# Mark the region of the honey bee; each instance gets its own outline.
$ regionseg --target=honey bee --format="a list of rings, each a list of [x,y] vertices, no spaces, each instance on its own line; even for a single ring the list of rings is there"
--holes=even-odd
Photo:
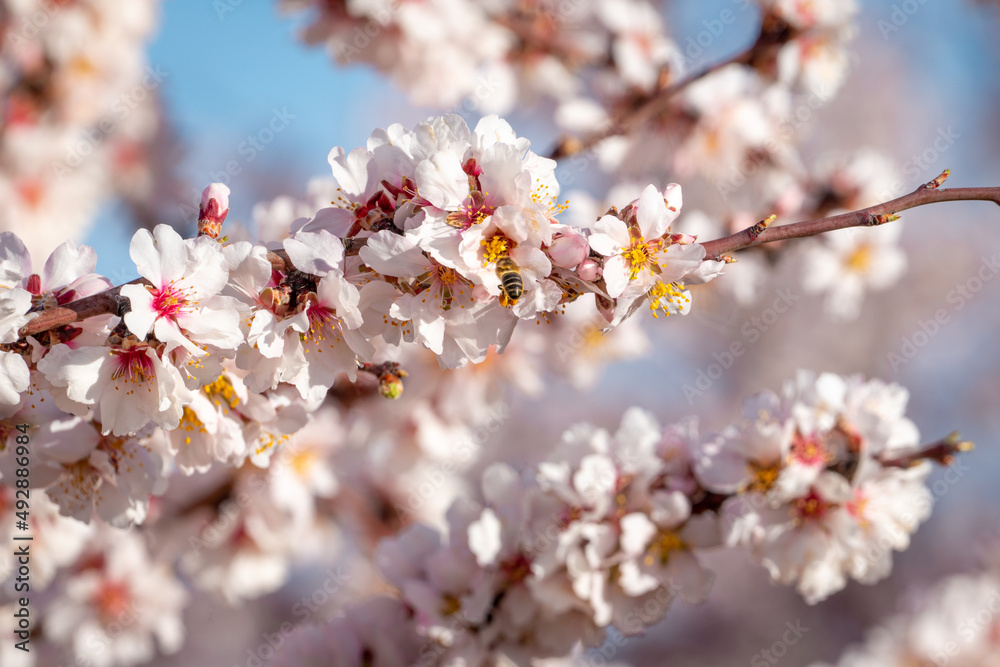
[[[512,304],[517,302],[523,292],[523,280],[516,263],[508,256],[502,256],[496,260],[496,273],[501,282],[501,289],[508,302]]]

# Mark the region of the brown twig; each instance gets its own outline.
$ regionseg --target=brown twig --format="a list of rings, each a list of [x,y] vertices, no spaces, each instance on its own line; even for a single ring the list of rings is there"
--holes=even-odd
[[[785,44],[798,34],[782,22],[769,19],[765,16],[757,37],[752,45],[728,58],[667,86],[656,89],[633,100],[630,106],[602,128],[584,137],[566,137],[549,154],[550,159],[559,159],[588,150],[604,139],[629,133],[668,110],[673,98],[694,83],[730,65],[741,64],[759,68]]]
[[[717,259],[727,253],[779,240],[806,237],[849,227],[880,225],[895,219],[895,214],[901,211],[933,203],[949,201],[991,201],[1000,206],[1000,187],[962,188],[940,189],[940,185],[947,176],[946,173],[923,185],[914,192],[894,200],[856,211],[825,218],[775,227],[766,225],[764,220],[749,228],[732,235],[703,243],[707,259]],[[127,299],[119,295],[120,285],[98,294],[42,311],[18,331],[21,338],[101,315],[122,315],[128,304]],[[294,270],[286,253],[279,250],[267,254],[273,268],[284,271]],[[345,254],[357,254],[364,241],[348,239],[345,243]],[[126,284],[134,284],[147,282],[140,278]]]
[[[902,211],[934,203],[950,201],[990,201],[1000,206],[1000,187],[959,188],[939,189],[925,184],[912,193],[884,203],[855,211],[824,218],[778,226],[770,226],[755,236],[752,227],[723,238],[715,239],[704,243],[707,259],[718,259],[724,254],[767,243],[787,239],[808,237],[844,228],[880,225],[895,219],[894,215]]]
[[[588,150],[606,138],[626,134],[666,110],[672,98],[697,81],[729,65],[750,63],[755,54],[756,45],[725,60],[715,64],[674,84],[657,90],[638,100],[627,113],[619,115],[618,119],[612,119],[608,124],[584,137],[569,137],[562,139],[550,153],[548,158],[556,160]]]
[[[892,459],[882,461],[882,465],[888,467],[909,468],[925,460],[931,460],[942,466],[949,466],[954,463],[955,455],[959,453],[964,453],[974,450],[973,442],[960,440],[958,432],[954,432],[938,441],[924,446],[918,451],[911,454]]]
[[[123,309],[128,303],[127,299],[119,295],[122,285],[108,289],[103,292],[71,302],[65,305],[47,309],[42,311],[19,330],[19,337],[25,337],[97,316],[104,315],[123,315]],[[134,284],[146,282],[140,278],[125,284]]]

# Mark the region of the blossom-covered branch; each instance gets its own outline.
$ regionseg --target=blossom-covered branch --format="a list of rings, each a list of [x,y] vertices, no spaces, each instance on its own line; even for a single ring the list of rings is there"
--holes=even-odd
[[[408,664],[498,664],[515,655],[566,656],[576,642],[598,644],[609,626],[630,637],[659,622],[675,600],[698,603],[707,597],[716,577],[701,557],[714,549],[741,549],[768,571],[773,582],[793,585],[811,605],[844,588],[851,579],[872,585],[892,572],[893,552],[906,549],[915,530],[929,516],[933,498],[925,482],[934,462],[948,464],[932,452],[941,446],[921,447],[916,426],[904,415],[907,393],[901,387],[877,381],[802,371],[778,393],[762,392],[745,400],[742,419],[716,433],[701,434],[693,417],[662,428],[652,414],[636,408],[626,411],[615,434],[587,423],[574,425],[538,466],[520,472],[507,464],[492,464],[481,475],[481,502],[460,496],[447,512],[447,532],[416,524],[381,542],[376,557],[386,578],[399,589],[398,615],[408,619],[388,643],[350,629],[349,620],[361,609],[351,609],[325,629],[329,639],[305,630],[279,656],[278,665],[292,665],[304,655],[328,652],[333,641],[356,643],[374,657],[402,654]]]

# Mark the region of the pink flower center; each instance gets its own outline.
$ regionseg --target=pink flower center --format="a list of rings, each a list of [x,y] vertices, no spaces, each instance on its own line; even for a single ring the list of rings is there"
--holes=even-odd
[[[100,617],[108,623],[119,620],[128,612],[131,605],[131,593],[127,584],[123,582],[109,581],[104,581],[94,594],[92,601]]]
[[[795,510],[799,518],[806,520],[818,520],[824,517],[830,504],[821,497],[815,490],[811,490],[808,496],[795,500]]]
[[[188,298],[186,294],[186,290],[175,287],[172,282],[168,285],[164,286],[158,290],[154,288],[150,289],[153,299],[153,307],[159,317],[165,317],[175,321],[178,314],[185,310],[188,306]]]
[[[155,377],[155,372],[152,361],[148,355],[144,347],[130,350],[112,350],[112,354],[116,356],[116,364],[112,373],[112,380],[116,381],[123,378],[131,382],[146,383]]]
[[[797,432],[791,446],[791,454],[798,460],[806,465],[825,464],[830,458],[822,439],[815,435],[806,436]]]
[[[336,322],[337,322],[334,310],[320,304],[313,304],[307,310],[307,315],[309,320],[310,326],[308,334],[311,339],[317,343],[326,340],[328,333],[335,333],[337,327]]]
[[[869,500],[860,489],[855,491],[854,498],[847,503],[846,507],[849,513],[858,520],[863,523],[865,522],[865,514]]]

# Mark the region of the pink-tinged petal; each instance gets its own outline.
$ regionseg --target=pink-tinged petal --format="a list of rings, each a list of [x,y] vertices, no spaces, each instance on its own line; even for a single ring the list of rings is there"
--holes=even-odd
[[[214,199],[217,203],[219,212],[227,212],[229,208],[229,198],[231,194],[230,188],[223,183],[215,182],[205,187],[202,193],[200,204],[200,209],[203,215],[211,205],[210,202]],[[223,221],[226,215],[222,215]]]
[[[338,146],[333,148],[328,155],[328,162],[331,167],[333,175],[342,191],[358,201],[366,199],[374,192],[374,185],[377,181],[376,169],[377,165],[372,159],[367,149],[362,147],[356,148],[346,155],[343,148]]]
[[[739,449],[739,445],[725,435],[719,434],[714,437],[710,436],[696,446],[692,455],[696,476],[705,488],[718,493],[733,493],[746,483],[750,475],[750,469],[746,459]],[[739,438],[739,434],[733,433],[731,438]]]
[[[58,299],[59,303],[63,304],[102,292],[112,287],[111,281],[105,277],[92,272],[76,279],[64,288],[59,290]]]
[[[680,551],[671,554],[667,570],[661,580],[667,586],[674,585],[678,582],[683,582],[680,592],[682,598],[690,604],[699,604],[707,598],[715,579],[715,574],[703,567],[694,555],[687,551]]]
[[[370,361],[375,353],[375,348],[364,334],[358,329],[347,329],[342,332],[345,341],[352,352],[352,365],[346,371],[353,382],[355,378],[356,363],[353,358],[354,354],[362,361]]]
[[[624,553],[634,556],[643,553],[650,541],[657,531],[656,527],[644,513],[636,512],[623,516],[620,522],[621,532],[621,548]]]
[[[642,192],[638,201],[638,207],[636,217],[639,228],[643,238],[649,240],[660,238],[666,231],[669,226],[666,207],[662,196],[655,186],[649,184]]]
[[[399,277],[415,277],[430,270],[431,262],[415,244],[408,237],[399,235],[389,231],[380,231],[368,238],[365,246],[360,249],[359,255],[365,264],[380,274]]]
[[[506,205],[500,207],[495,210],[491,218],[492,223],[506,236],[516,243],[524,243],[528,238],[528,231],[527,222],[520,206]]]
[[[558,305],[563,295],[562,288],[552,280],[542,279],[537,284],[535,288],[526,291],[520,300],[512,308],[513,313],[520,319],[529,319],[534,318],[538,312],[550,312]]]
[[[469,180],[460,163],[453,154],[444,151],[434,154],[431,159],[421,161],[417,166],[415,172],[415,178],[420,195],[434,206],[441,209],[450,210],[456,210],[469,195]]]
[[[509,122],[495,114],[490,114],[480,119],[473,132],[471,139],[474,152],[479,153],[498,143],[505,144],[514,144],[518,142],[523,143],[517,147],[522,151],[527,149],[529,145],[526,139],[518,137]]]
[[[343,323],[347,329],[354,329],[362,325],[363,320],[359,307],[360,295],[357,288],[338,275],[332,274],[320,280],[317,287],[317,295],[321,304],[334,309],[338,317]]]
[[[616,217],[608,215],[601,218],[594,224],[590,242],[591,247],[597,252],[606,256],[617,254],[622,248],[630,245],[631,241],[627,227],[624,222]]]
[[[486,508],[478,520],[468,526],[468,542],[469,548],[475,556],[477,564],[481,567],[486,567],[494,564],[502,546],[501,529],[501,524],[494,511],[490,508]]]
[[[525,170],[522,160],[524,151],[515,146],[507,144],[495,144],[482,152],[478,157],[478,162],[483,171],[479,178],[483,191],[489,194],[488,200],[496,205],[513,204],[522,201],[532,188],[531,174]]]
[[[653,521],[659,526],[670,529],[674,528],[689,518],[691,513],[691,505],[687,496],[679,491],[666,492],[661,490],[652,494],[651,501],[652,507],[650,514]]]
[[[548,257],[539,248],[530,246],[519,246],[510,251],[510,257],[518,266],[526,287],[529,282],[541,280],[551,274],[552,266]]]
[[[97,255],[93,248],[84,245],[76,246],[68,241],[55,248],[47,260],[42,273],[41,288],[43,292],[49,292],[69,285],[79,278],[93,273],[96,267]]]
[[[683,204],[682,190],[679,184],[673,183],[667,185],[662,194],[663,198],[666,201],[667,213],[669,220],[668,225],[673,223],[679,215]]]
[[[203,236],[186,241],[187,261],[182,280],[178,280],[178,285],[187,289],[186,296],[192,300],[196,300],[217,294],[223,289],[228,281],[229,273],[228,263],[218,242],[208,237]]]
[[[128,435],[136,432],[150,422],[151,402],[151,393],[144,390],[132,393],[110,390],[102,393],[99,406],[99,416],[102,426],[102,432],[105,436],[111,433],[118,436]]]
[[[111,353],[106,347],[86,347],[75,350],[64,344],[56,344],[43,359],[38,362],[37,367],[51,384],[66,388],[67,397],[75,402],[90,405],[95,404],[106,385],[100,376],[100,372]]]
[[[0,287],[12,288],[20,285],[22,280],[32,274],[32,264],[30,255],[24,244],[18,236],[12,232],[7,231],[0,233]]]
[[[248,344],[255,346],[263,356],[271,358],[279,357],[282,353],[284,348],[284,338],[276,333],[275,326],[277,321],[275,315],[269,311],[262,309],[255,311],[247,337]]]
[[[0,352],[0,406],[13,406],[18,404],[20,400],[20,394],[26,390],[30,383],[30,372],[26,362],[19,354],[8,352]]]
[[[323,230],[316,232],[299,232],[294,236],[284,240],[283,245],[293,264],[298,270],[317,276],[324,276],[333,271],[339,271],[343,264],[344,252],[343,241],[329,232]]]
[[[170,430],[177,427],[182,413],[182,406],[190,404],[193,399],[193,392],[185,386],[177,369],[162,362],[152,350],[147,350],[147,354],[152,363],[156,386],[153,393],[158,395],[157,409],[160,414],[156,416],[157,424],[162,428]]]
[[[178,324],[194,339],[200,343],[212,345],[221,349],[230,350],[234,349],[244,341],[239,326],[239,315],[234,308],[226,308],[226,303],[220,296],[212,300],[212,305],[201,308],[197,311],[184,314],[178,318]]]
[[[622,294],[629,283],[629,268],[625,259],[620,255],[616,255],[607,259],[604,264],[603,273],[608,295],[612,298],[616,298]]]
[[[687,275],[698,270],[705,256],[705,247],[699,244],[685,245],[674,244],[668,247],[666,251],[658,254],[658,261],[661,266],[661,273],[659,279],[665,283],[680,281]]]
[[[146,229],[137,230],[130,243],[130,257],[136,265],[140,275],[158,287],[181,278],[187,265],[187,251],[182,238],[177,232],[167,225],[156,225],[152,234]]]
[[[337,207],[328,207],[319,210],[312,219],[303,218],[292,223],[290,229],[292,233],[326,231],[338,237],[345,238],[357,220],[353,211]]]
[[[181,331],[178,325],[173,320],[166,318],[158,318],[153,325],[153,331],[156,338],[160,341],[166,344],[166,351],[169,352],[178,347],[183,347],[194,356],[204,356],[205,352],[187,338]]]
[[[135,284],[121,286],[120,295],[129,299],[131,309],[123,318],[126,325],[132,333],[141,339],[146,338],[158,316],[157,312],[153,306],[153,296],[144,285]]]

